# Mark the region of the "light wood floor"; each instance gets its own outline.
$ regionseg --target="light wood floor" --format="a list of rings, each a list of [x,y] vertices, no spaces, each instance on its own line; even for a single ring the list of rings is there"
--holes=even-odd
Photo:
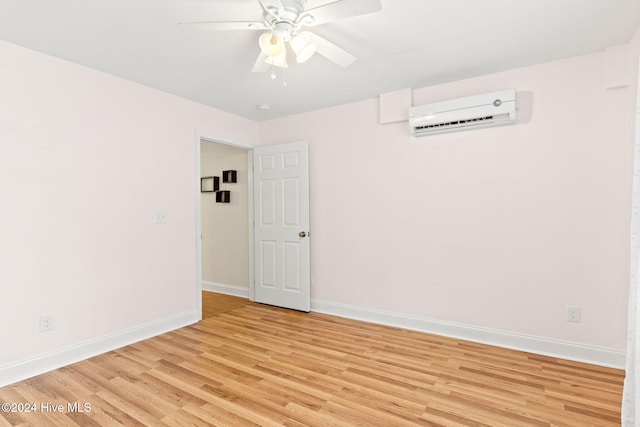
[[[416,425],[471,426],[619,426],[623,371],[572,362],[314,313],[308,314],[250,303],[211,316],[196,324],[0,389],[0,402],[48,402],[65,405],[64,413],[0,413],[0,425],[49,426],[59,425],[84,426],[106,425],[231,426],[342,426],[353,425],[390,426]],[[66,410],[67,402],[89,403],[92,411],[83,413]]]
[[[202,293],[202,318],[205,319],[243,306],[251,302],[246,298],[239,297],[204,291]]]

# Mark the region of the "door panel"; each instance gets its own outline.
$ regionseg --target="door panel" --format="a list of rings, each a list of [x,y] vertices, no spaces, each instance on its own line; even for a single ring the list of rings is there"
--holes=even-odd
[[[259,302],[308,312],[310,308],[310,269],[308,145],[305,141],[254,148],[254,190],[255,227],[254,234],[256,251],[255,256],[255,301]]]
[[[286,178],[283,183],[284,185],[284,224],[287,226],[300,226],[300,192],[299,179],[295,178]]]
[[[276,266],[277,260],[276,262],[277,243],[274,241],[261,241],[261,247],[262,263],[261,267],[262,279],[262,286],[275,289],[276,285]]]
[[[262,226],[276,226],[276,180],[265,180],[260,183],[259,192],[261,192],[261,204],[259,205],[260,211],[260,215],[258,216],[260,220],[259,224]]]

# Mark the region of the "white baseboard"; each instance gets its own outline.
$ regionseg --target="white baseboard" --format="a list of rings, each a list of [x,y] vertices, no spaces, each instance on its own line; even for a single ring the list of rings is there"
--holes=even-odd
[[[311,304],[311,310],[316,312],[413,330],[517,350],[553,357],[620,369],[625,369],[625,353],[621,351],[569,342],[473,326],[404,315],[396,313],[359,307],[312,299]]]
[[[352,306],[313,299],[311,303],[311,311],[429,333],[544,355],[554,357],[621,369],[625,368],[625,352],[575,343],[453,323]],[[0,367],[0,387],[14,383],[146,339],[195,323],[200,319],[201,313],[192,311],[143,325],[46,354]],[[211,291],[248,298],[248,289],[223,284],[203,283],[203,290]]]
[[[240,297],[249,298],[249,289],[244,287],[233,285],[211,282],[206,281],[202,281],[202,287],[203,291],[213,292]]]
[[[0,387],[8,385],[49,371],[81,361],[122,347],[143,340],[195,323],[200,319],[201,313],[192,311],[145,324],[66,348],[39,356],[0,367]]]

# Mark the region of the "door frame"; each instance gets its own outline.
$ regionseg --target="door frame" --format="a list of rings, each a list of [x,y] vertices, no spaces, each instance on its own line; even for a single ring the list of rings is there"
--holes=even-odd
[[[200,180],[201,178],[201,145],[202,141],[216,143],[241,148],[247,150],[248,158],[248,213],[249,263],[249,300],[254,301],[254,232],[253,228],[254,220],[253,195],[253,151],[254,145],[246,143],[212,135],[202,131],[196,130],[195,135],[195,158],[196,220],[196,282],[197,310],[200,321],[202,318],[202,229]]]

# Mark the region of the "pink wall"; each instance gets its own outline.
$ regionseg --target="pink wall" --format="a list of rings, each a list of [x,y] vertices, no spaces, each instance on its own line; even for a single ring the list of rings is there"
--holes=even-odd
[[[310,141],[313,299],[330,302],[613,349],[624,351],[627,307],[631,150],[630,129],[636,85],[610,90],[604,89],[605,55],[601,53],[415,90],[413,103],[418,104],[514,87],[520,94],[522,123],[512,126],[433,136],[417,139],[410,136],[407,122],[378,125],[378,101],[373,99],[262,123],[260,130],[261,145],[302,139]],[[582,323],[568,323],[565,319],[567,304],[582,306]],[[628,74],[636,76],[635,65]]]
[[[0,322],[1,327],[0,367],[180,314],[196,311],[195,129],[225,138],[252,143],[258,141],[257,123],[108,75],[0,41],[0,169],[2,241],[0,245]],[[38,318],[42,313],[55,315],[55,331],[39,334]],[[166,225],[153,224],[154,211],[163,209],[169,217]]]
[[[625,346],[631,154],[639,36],[629,45],[634,59],[627,88],[605,90],[605,53],[601,53],[418,90],[414,101],[421,103],[512,87],[523,95],[522,113],[531,117],[515,126],[413,139],[405,123],[378,125],[378,101],[373,99],[260,124],[0,41],[0,184],[1,188],[0,301],[0,378],[4,367],[196,310],[195,267],[195,129],[230,140],[264,144],[307,139],[311,149],[313,299],[622,350]],[[582,324],[565,322],[566,304],[582,306]],[[40,314],[55,315],[55,332],[38,333]],[[168,213],[167,225],[152,224],[156,209]]]

